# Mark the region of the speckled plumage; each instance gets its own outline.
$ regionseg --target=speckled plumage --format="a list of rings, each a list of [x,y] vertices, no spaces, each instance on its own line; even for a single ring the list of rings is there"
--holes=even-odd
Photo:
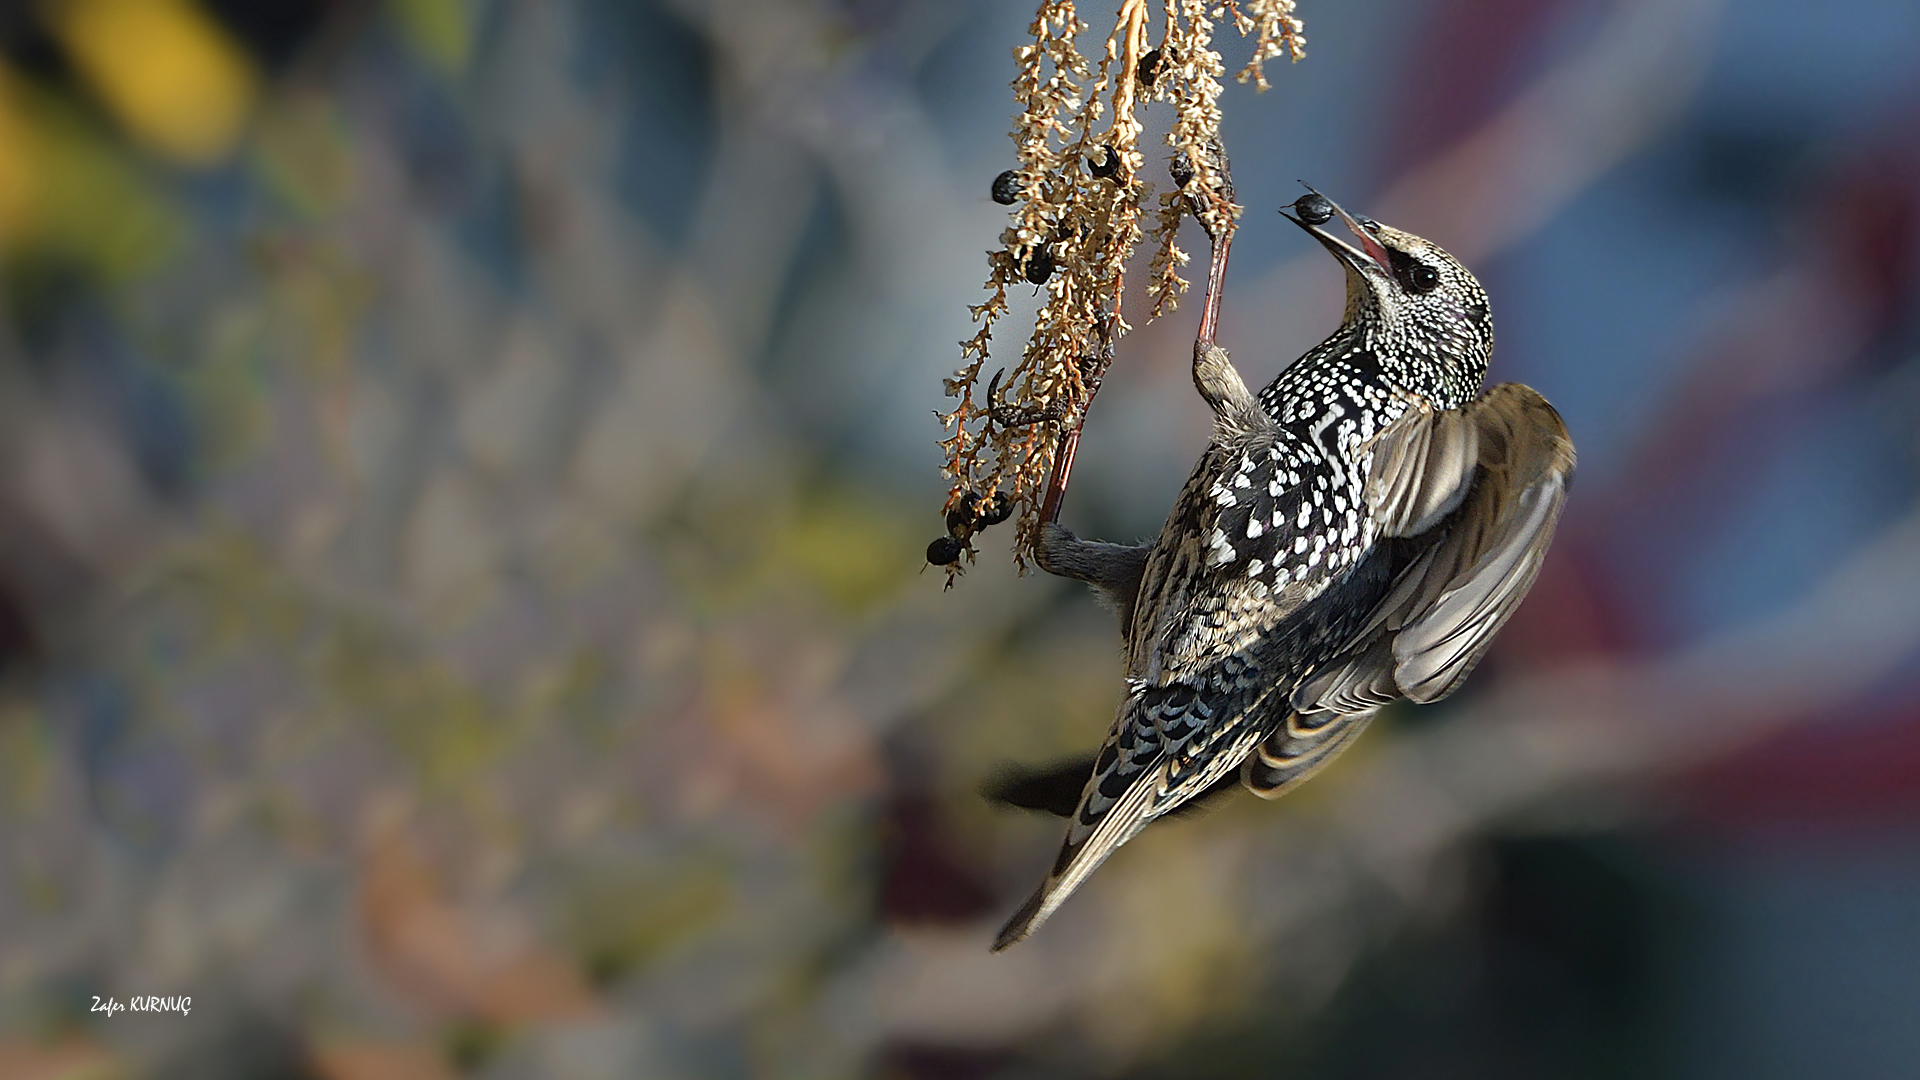
[[[1450,255],[1418,238],[1335,209],[1362,246],[1355,249],[1315,223],[1300,221],[1347,269],[1348,301],[1341,329],[1282,373],[1255,398],[1220,348],[1196,347],[1194,383],[1215,412],[1215,432],[1153,545],[1133,547],[1082,541],[1049,524],[1039,551],[1043,568],[1092,583],[1119,610],[1126,651],[1126,693],[1050,874],[995,941],[1001,949],[1031,933],[1109,854],[1147,824],[1239,768],[1245,785],[1269,798],[1303,779],[1356,737],[1378,707],[1400,696],[1432,701],[1454,690],[1532,583],[1572,476],[1573,453],[1557,414],[1532,390],[1511,383],[1479,396],[1492,346],[1491,312],[1478,281]]]

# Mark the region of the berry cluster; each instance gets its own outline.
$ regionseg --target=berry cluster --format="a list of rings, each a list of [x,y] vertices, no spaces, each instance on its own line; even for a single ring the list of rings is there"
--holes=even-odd
[[[956,563],[964,552],[972,552],[971,538],[978,531],[1006,520],[1012,514],[1013,502],[1005,492],[996,492],[983,498],[978,492],[968,491],[946,515],[947,534],[929,543],[926,556],[928,563],[939,566],[950,566]]]
[[[1015,50],[1015,166],[994,177],[988,193],[995,203],[1010,208],[1009,223],[989,257],[988,297],[971,311],[979,328],[962,346],[962,365],[943,387],[955,404],[939,415],[949,434],[942,441],[951,507],[967,491],[1005,492],[1019,520],[1014,556],[1024,567],[1040,529],[1039,512],[1064,439],[1075,436],[1120,338],[1132,329],[1121,315],[1132,257],[1144,242],[1153,249],[1144,284],[1151,318],[1172,310],[1187,284],[1177,271],[1188,260],[1174,240],[1182,214],[1194,213],[1212,237],[1229,234],[1239,211],[1224,180],[1218,147],[1220,83],[1226,71],[1212,38],[1217,20],[1227,19],[1256,45],[1239,78],[1265,86],[1262,62],[1282,54],[1298,59],[1305,45],[1293,0],[1123,0],[1099,52],[1081,52],[1081,37],[1090,29],[1072,0],[1038,0],[1030,41]],[[1039,286],[1042,300],[1017,363],[988,365],[989,345],[1013,288]],[[1139,111],[1152,101],[1172,106],[1168,133],[1178,190],[1157,192],[1146,178]],[[1004,372],[1005,402],[978,387],[997,369]],[[1007,423],[1007,415],[1035,418],[1024,424]]]

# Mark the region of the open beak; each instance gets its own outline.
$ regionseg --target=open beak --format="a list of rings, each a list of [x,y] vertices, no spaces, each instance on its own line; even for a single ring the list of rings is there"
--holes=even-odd
[[[1324,224],[1312,224],[1282,209],[1281,214],[1308,232],[1342,262],[1364,273],[1372,266],[1391,278],[1392,267],[1387,250],[1371,230],[1330,200],[1324,202],[1360,242],[1360,247],[1356,248],[1325,228]],[[1320,194],[1309,189],[1311,194],[1304,199]]]

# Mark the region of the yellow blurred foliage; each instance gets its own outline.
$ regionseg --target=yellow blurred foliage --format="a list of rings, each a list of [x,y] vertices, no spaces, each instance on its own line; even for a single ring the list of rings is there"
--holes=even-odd
[[[235,144],[255,100],[260,80],[248,59],[224,32],[190,0],[63,0],[48,7],[48,22],[90,88],[135,138],[162,155],[185,165],[209,165],[220,161]]]
[[[473,21],[466,4],[459,0],[393,0],[390,9],[407,40],[427,59],[446,72],[457,72],[464,67],[472,51]]]
[[[254,166],[271,191],[304,216],[317,217],[336,205],[351,187],[353,164],[347,133],[336,104],[317,92],[279,94],[263,105],[253,149]]]
[[[123,278],[151,267],[177,240],[181,231],[175,213],[116,148],[70,103],[38,87],[0,64],[0,254],[31,248],[72,260],[110,279]]]
[[[30,126],[20,110],[10,79],[4,70],[0,68],[0,249],[8,246],[26,229],[34,194],[31,164],[34,154]]]

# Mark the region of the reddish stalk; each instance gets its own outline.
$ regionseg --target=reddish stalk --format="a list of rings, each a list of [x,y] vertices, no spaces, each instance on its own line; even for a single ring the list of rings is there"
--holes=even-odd
[[[1060,435],[1047,488],[1039,513],[1038,526],[1042,528],[1057,521],[1061,510],[1079,440],[1087,415],[1105,372],[1113,359],[1112,325],[1118,315],[1117,310],[1107,316],[1101,327],[1101,351],[1095,363],[1083,380],[1087,393],[1086,400]],[[1205,219],[1195,213],[1210,237],[1210,258],[1206,291],[1196,339],[1196,357],[1215,342],[1231,240],[1235,226],[1231,218],[1226,219],[1219,235],[1205,225]],[[1230,204],[1232,188],[1223,153],[1220,157],[1221,184]]]

